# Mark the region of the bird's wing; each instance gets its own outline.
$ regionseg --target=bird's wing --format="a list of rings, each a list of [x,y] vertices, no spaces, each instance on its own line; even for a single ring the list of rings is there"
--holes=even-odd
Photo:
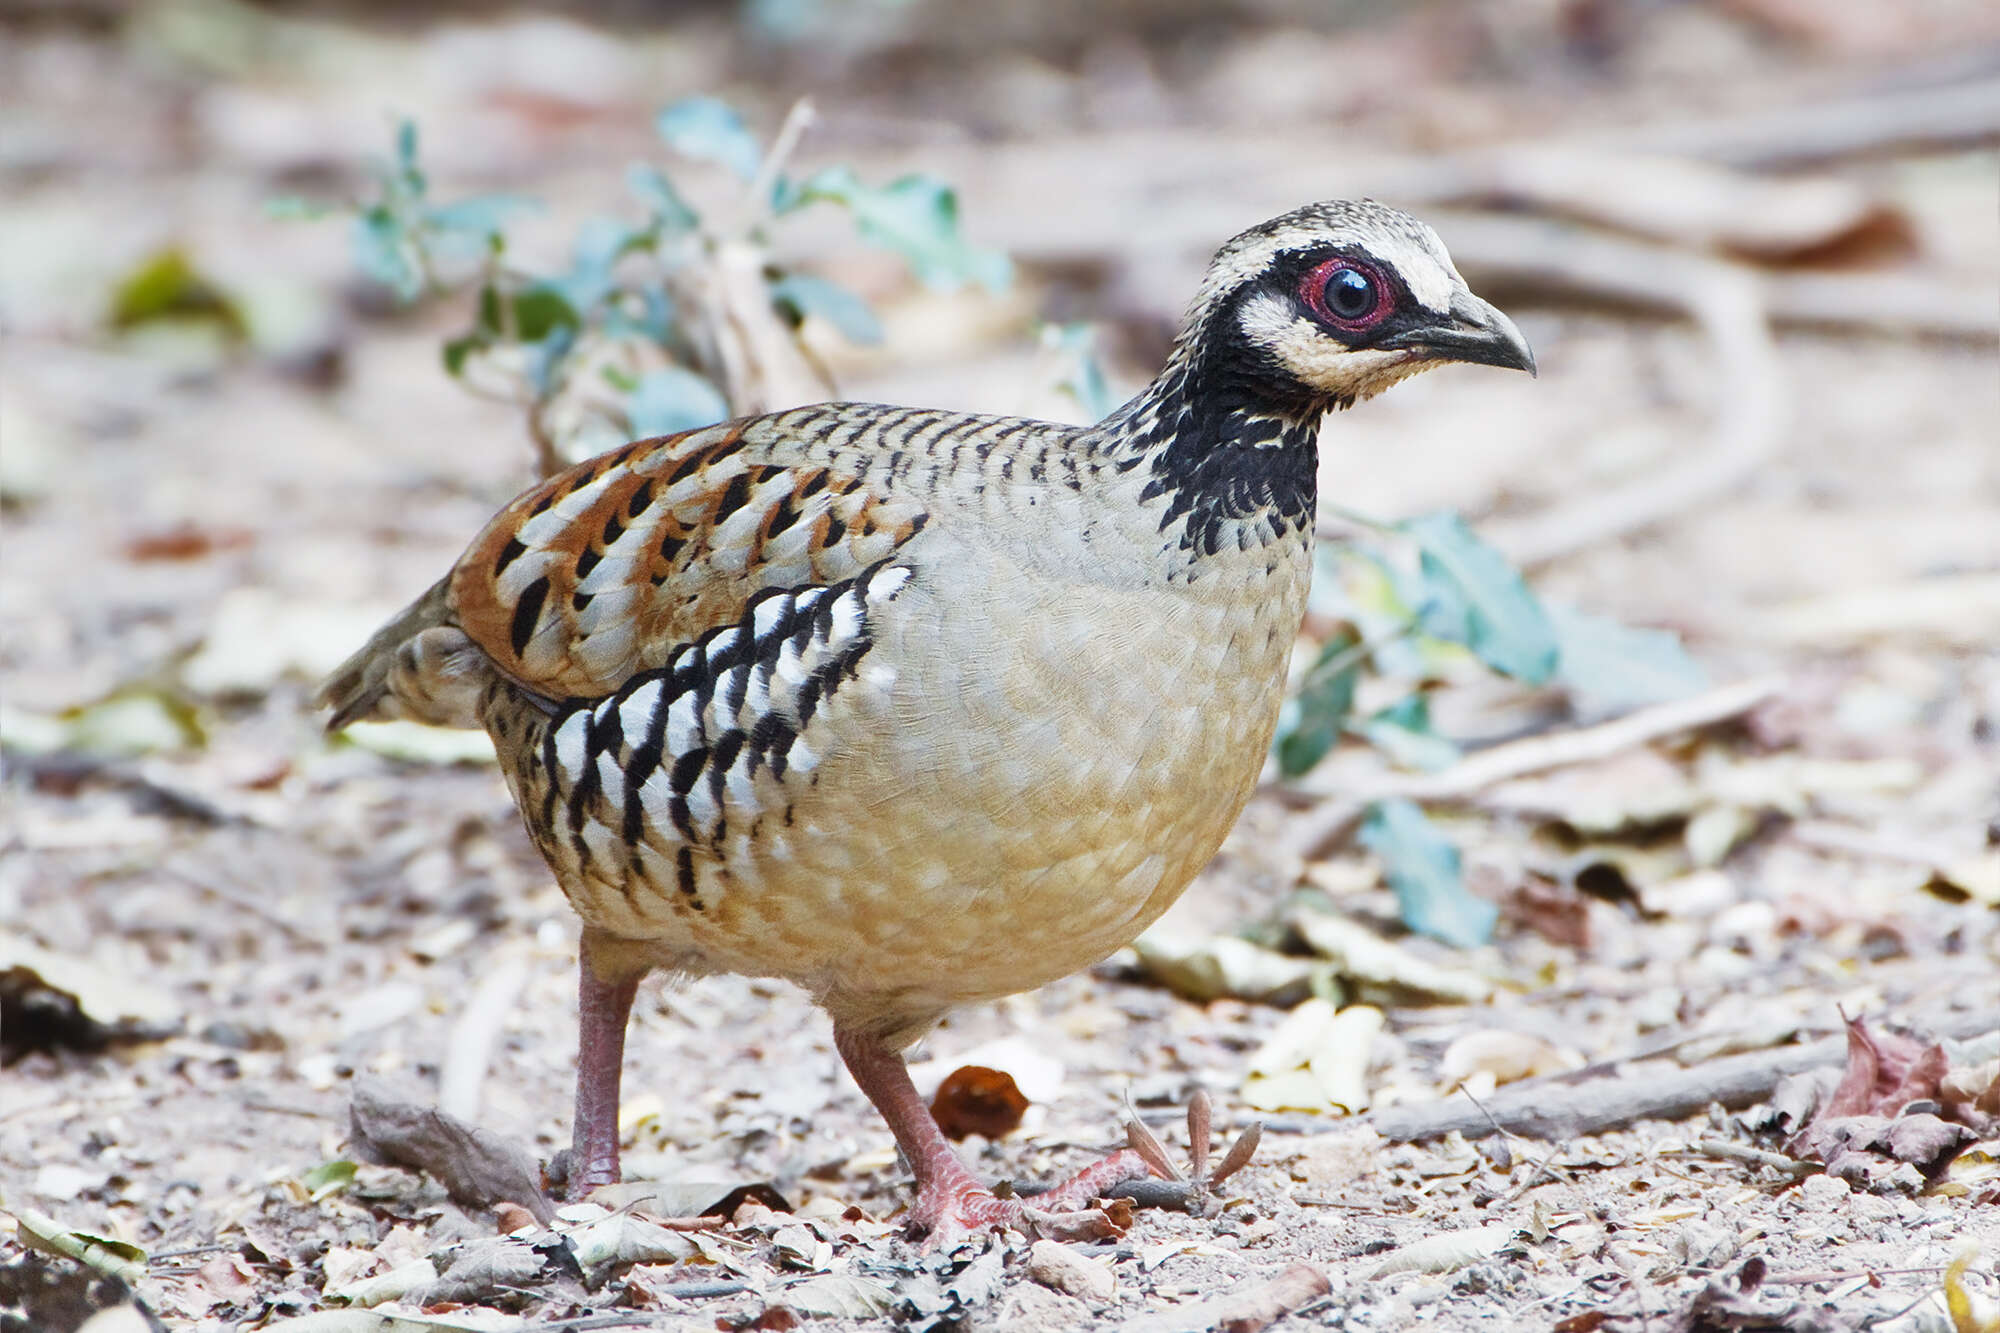
[[[449,602],[457,623],[507,677],[548,698],[594,699],[610,694],[636,674],[665,665],[675,650],[715,627],[742,621],[753,596],[766,589],[828,585],[855,577],[887,558],[922,529],[929,515],[920,500],[871,486],[841,467],[817,462],[762,418],[631,444],[583,463],[522,494],[499,513],[466,551],[448,578]]]

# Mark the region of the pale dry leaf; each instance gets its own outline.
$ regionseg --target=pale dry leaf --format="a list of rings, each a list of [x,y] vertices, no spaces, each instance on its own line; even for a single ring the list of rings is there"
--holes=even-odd
[[[1385,1140],[1374,1128],[1365,1125],[1315,1135],[1307,1140],[1289,1163],[1290,1174],[1315,1192],[1333,1192],[1378,1170]]]
[[[405,1298],[412,1304],[424,1307],[446,1304],[478,1304],[501,1292],[533,1287],[543,1279],[549,1260],[538,1247],[512,1237],[498,1236],[473,1241],[449,1251],[436,1279],[409,1292]]]
[[[420,1259],[396,1267],[385,1273],[362,1277],[336,1288],[329,1286],[324,1293],[328,1299],[359,1307],[367,1308],[402,1299],[406,1295],[435,1281],[438,1275],[436,1269],[428,1259]]]
[[[1223,935],[1198,936],[1169,927],[1154,927],[1133,943],[1141,967],[1151,978],[1183,998],[1204,1002],[1226,997],[1284,1006],[1297,1004],[1314,993],[1317,979],[1331,971],[1322,962],[1282,954],[1238,937]]]
[[[1108,1302],[1115,1295],[1115,1280],[1109,1267],[1080,1255],[1068,1247],[1049,1240],[1038,1240],[1030,1248],[1024,1269],[1031,1279],[1055,1290],[1092,1302]]]
[[[1927,1190],[1927,1194],[1946,1197],[1965,1197],[2000,1190],[2000,1139],[1990,1139],[1965,1146],[1951,1161]]]
[[[679,1262],[695,1258],[701,1251],[687,1233],[670,1230],[626,1212],[619,1212],[587,1224],[569,1233],[569,1239],[579,1265],[596,1280],[599,1270],[635,1264],[658,1264]]]
[[[1374,1045],[1386,1022],[1382,1011],[1369,1005],[1349,1005],[1338,1013],[1324,1031],[1319,1048],[1314,1051],[1307,1065],[1328,1105],[1353,1115],[1367,1109],[1370,1100],[1367,1073],[1372,1062]]]
[[[885,1284],[852,1274],[822,1274],[783,1287],[778,1294],[783,1303],[804,1314],[816,1317],[860,1319],[872,1318],[889,1313],[895,1306],[895,1292]]]
[[[1377,1278],[1405,1272],[1439,1274],[1455,1271],[1499,1252],[1514,1238],[1518,1229],[1506,1223],[1489,1225],[1439,1234],[1390,1251],[1369,1270],[1368,1277]]]
[[[350,1246],[331,1246],[320,1260],[325,1290],[332,1291],[347,1287],[363,1278],[384,1270],[386,1266],[380,1257],[372,1251]]]
[[[1361,996],[1379,996],[1392,1001],[1479,1003],[1491,996],[1493,985],[1478,973],[1430,962],[1413,951],[1389,941],[1350,919],[1320,912],[1303,911],[1293,915],[1290,923],[1307,945],[1334,965],[1340,977]]]
[[[1526,1078],[1561,1072],[1576,1067],[1581,1062],[1537,1035],[1500,1029],[1481,1029],[1461,1035],[1449,1045],[1440,1060],[1440,1072],[1446,1085],[1451,1087],[1479,1073],[1489,1075],[1495,1084],[1504,1084]]]
[[[1312,1264],[1292,1263],[1272,1275],[1256,1278],[1194,1303],[1146,1313],[1123,1323],[1120,1333],[1256,1333],[1332,1290],[1328,1276]]]

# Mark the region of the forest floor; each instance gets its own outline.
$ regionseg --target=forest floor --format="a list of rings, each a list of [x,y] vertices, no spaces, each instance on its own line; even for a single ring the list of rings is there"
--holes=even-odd
[[[1741,344],[1609,293],[1567,304],[1491,251],[1467,275],[1517,315],[1540,359],[1540,379],[1447,369],[1329,421],[1320,491],[1346,508],[1391,517],[1455,507],[1527,561],[1537,590],[1598,614],[1678,631],[1710,680],[1682,717],[1606,733],[1624,711],[1467,675],[1433,693],[1437,725],[1501,771],[1413,779],[1348,746],[1299,789],[1271,782],[1160,934],[1169,944],[946,1022],[915,1055],[922,1091],[966,1063],[1007,1069],[1032,1102],[1020,1129],[965,1153],[991,1179],[1042,1180],[1119,1143],[1134,1110],[1185,1160],[1182,1108],[1206,1093],[1221,1145],[1261,1118],[1262,1146],[1197,1215],[1142,1207],[1123,1236],[1053,1254],[1016,1235],[952,1255],[923,1255],[896,1235],[908,1188],[883,1124],[839,1066],[824,1018],[793,988],[739,977],[643,989],[627,1049],[627,1176],[660,1184],[641,1214],[733,1210],[709,1231],[608,1233],[588,1209],[496,1248],[520,1216],[452,1203],[432,1175],[355,1161],[349,1102],[362,1077],[457,1113],[544,1160],[566,1142],[574,1033],[574,921],[476,744],[326,740],[308,702],[315,677],[434,577],[531,473],[518,412],[468,396],[437,367],[449,312],[392,313],[351,275],[340,226],[268,221],[270,194],[339,192],[400,110],[422,122],[441,179],[556,199],[549,227],[613,197],[666,85],[687,91],[731,49],[715,22],[622,44],[564,19],[388,32],[314,27],[311,59],[280,43],[204,68],[166,35],[25,34],[7,50],[5,370],[0,395],[6,780],[0,803],[0,988],[8,1027],[0,1102],[0,1301],[63,1333],[119,1294],[29,1246],[84,1248],[168,1326],[264,1326],[326,1310],[322,1328],[720,1327],[1188,1328],[1949,1329],[1948,1291],[2000,1309],[2000,1092],[1976,1097],[2000,1049],[2000,171],[1991,152],[1896,153],[1817,169],[1869,198],[1875,231],[1829,272],[1859,309],[1772,322],[1768,451],[1685,504],[1597,533],[1584,500],[1666,479],[1730,424]],[[1368,34],[1361,63],[1309,32],[1243,35],[1182,81],[1130,40],[1066,66],[991,58],[953,90],[994,118],[1055,99],[1066,112],[995,125],[939,114],[945,78],[872,85],[865,60],[819,93],[828,159],[961,181],[967,229],[1023,264],[1008,296],[913,294],[878,255],[849,247],[826,262],[884,309],[887,345],[834,361],[845,395],[1004,412],[1065,410],[1030,327],[1038,311],[1105,323],[1119,385],[1144,381],[1209,245],[1311,194],[1360,193],[1391,166],[1590,124],[1644,142],[1693,68],[1710,71],[1717,117],[1847,95],[1866,32],[1775,39],[1741,16],[1796,6],[1664,6],[1610,77],[1452,79],[1451,43],[1414,21]],[[1377,864],[1330,809],[1402,781],[1438,813],[1502,920],[1496,943],[1459,952],[1405,935]],[[254,314],[252,345],[103,327],[106,294],[146,256],[172,243]],[[1245,932],[1304,962],[1383,1027],[1302,1035],[1297,986],[1270,1004],[1164,964]],[[1843,1016],[1952,1041],[1927,1075],[1895,1044],[1853,1111],[1878,1138],[1813,1151],[1800,1069],[1839,1072]],[[1269,1080],[1348,1068],[1347,1116],[1271,1096]],[[1433,1133],[1421,1116],[1478,1105],[1520,1128]],[[1316,55],[1368,83],[1345,104],[1310,88]],[[1343,160],[1329,124],[1381,148],[1364,168]],[[570,62],[564,101],[522,53]],[[1899,59],[1937,62],[1947,38],[1917,33]],[[1637,1089],[1635,1109],[1598,1123],[1606,1088]],[[1274,122],[1301,126],[1279,161],[1263,158]],[[1867,278],[1915,279],[1919,312]],[[1979,6],[1912,9],[1977,26]],[[1396,110],[1398,79],[1437,95]]]

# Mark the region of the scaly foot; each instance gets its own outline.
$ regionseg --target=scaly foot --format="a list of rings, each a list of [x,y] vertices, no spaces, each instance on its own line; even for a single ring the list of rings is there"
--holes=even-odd
[[[923,1235],[925,1249],[934,1249],[991,1229],[1052,1223],[1063,1239],[1111,1238],[1119,1232],[1111,1219],[1088,1205],[1122,1181],[1151,1174],[1145,1161],[1137,1154],[1124,1149],[1080,1170],[1046,1192],[1024,1197],[1001,1198],[960,1167],[957,1171],[943,1170],[924,1182],[908,1220],[911,1233]]]

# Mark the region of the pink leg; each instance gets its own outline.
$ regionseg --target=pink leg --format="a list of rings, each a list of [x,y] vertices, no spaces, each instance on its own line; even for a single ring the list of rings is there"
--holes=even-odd
[[[965,1167],[916,1091],[902,1059],[874,1037],[836,1025],[835,1046],[861,1089],[881,1112],[915,1174],[918,1198],[910,1218],[913,1228],[927,1233],[932,1245],[966,1233],[1021,1223],[1025,1203],[1019,1199],[1002,1199],[978,1182]],[[1119,1151],[1071,1176],[1060,1185],[1030,1201],[1037,1210],[1054,1211],[1082,1207],[1119,1181],[1149,1175],[1149,1168],[1135,1152]]]
[[[586,929],[581,943],[579,974],[579,1042],[572,1146],[568,1166],[567,1198],[582,1199],[599,1186],[620,1180],[618,1115],[625,1034],[639,979],[637,973],[621,980],[605,980],[594,970],[590,934]]]

